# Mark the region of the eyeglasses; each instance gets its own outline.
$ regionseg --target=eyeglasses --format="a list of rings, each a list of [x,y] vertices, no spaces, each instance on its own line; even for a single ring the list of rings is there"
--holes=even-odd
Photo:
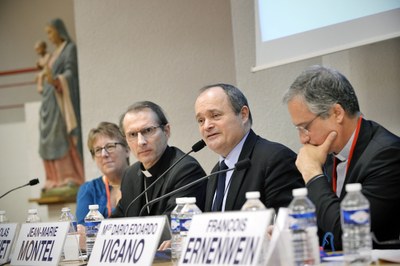
[[[109,143],[107,144],[103,147],[98,147],[93,150],[91,150],[92,156],[99,157],[103,156],[102,155],[102,151],[103,149],[109,154],[114,153],[118,144],[119,145],[125,146],[123,145],[125,144],[116,142],[117,143]]]
[[[317,115],[310,121],[303,126],[295,126],[295,127],[299,132],[300,133],[305,135],[308,136],[310,131],[309,131],[308,127],[309,128],[314,121],[315,120],[319,117],[320,117],[320,114]]]
[[[126,135],[126,137],[129,142],[137,140],[139,132],[144,138],[147,138],[155,134],[157,128],[161,128],[163,126],[161,125],[157,126],[154,126],[148,127],[136,132],[128,132]]]

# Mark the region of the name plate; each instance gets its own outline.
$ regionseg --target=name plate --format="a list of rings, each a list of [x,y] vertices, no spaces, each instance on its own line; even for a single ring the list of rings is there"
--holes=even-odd
[[[108,265],[130,265],[134,264],[141,265],[152,265],[153,259],[166,223],[166,216],[150,216],[152,217],[107,219],[102,221],[100,227],[88,264],[89,266]]]
[[[182,251],[179,265],[256,265],[260,262],[262,250],[265,246],[266,233],[267,227],[270,223],[273,214],[273,210],[265,210],[261,211],[243,211],[199,214],[194,216],[190,227],[188,235],[182,247]]]
[[[5,224],[0,224],[0,265],[7,263],[9,260],[11,249],[14,239],[14,237],[16,233],[17,223],[9,223]]]
[[[38,265],[42,266],[51,265],[58,265],[65,238],[69,228],[69,222],[53,222],[51,223],[26,223],[22,225],[14,251],[12,258],[11,265]]]

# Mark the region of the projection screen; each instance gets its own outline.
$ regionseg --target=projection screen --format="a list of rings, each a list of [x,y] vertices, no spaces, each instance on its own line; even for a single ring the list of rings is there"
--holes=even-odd
[[[254,0],[256,25],[256,64],[251,71],[256,71],[301,60],[359,46],[400,36],[400,0],[279,0]]]

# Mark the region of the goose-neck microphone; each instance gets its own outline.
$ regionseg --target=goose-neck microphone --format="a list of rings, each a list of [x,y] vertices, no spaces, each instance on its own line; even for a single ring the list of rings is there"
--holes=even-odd
[[[204,180],[217,175],[220,173],[226,172],[234,170],[240,171],[249,168],[251,165],[251,161],[247,158],[236,163],[234,167],[222,170],[217,171],[205,176],[183,186],[163,195],[150,201],[143,206],[139,214],[140,217],[146,208],[147,207],[165,198],[175,194],[181,191],[193,186],[198,183],[204,181]]]
[[[27,186],[33,186],[39,183],[39,182],[38,178],[36,178],[29,181],[29,182],[21,186],[14,188],[10,190],[4,194],[0,196],[0,200],[2,198],[11,192],[20,188]]]

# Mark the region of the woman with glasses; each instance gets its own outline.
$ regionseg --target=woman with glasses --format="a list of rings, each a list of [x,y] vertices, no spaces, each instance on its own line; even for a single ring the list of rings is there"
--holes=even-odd
[[[98,127],[90,130],[87,144],[93,158],[102,174],[102,176],[85,183],[80,187],[77,197],[77,207],[76,214],[78,224],[84,224],[84,218],[89,211],[88,206],[92,204],[99,204],[99,210],[105,218],[109,217],[117,204],[121,196],[120,187],[123,174],[125,170],[129,165],[129,149],[125,139],[121,133],[117,125],[109,122],[101,122]]]

